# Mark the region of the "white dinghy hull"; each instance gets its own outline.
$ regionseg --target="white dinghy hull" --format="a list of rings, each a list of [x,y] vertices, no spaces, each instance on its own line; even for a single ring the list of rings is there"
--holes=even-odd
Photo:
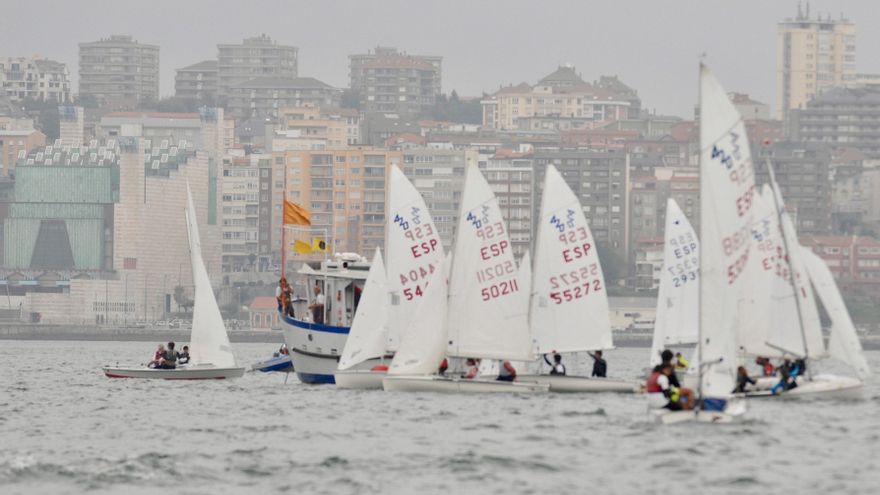
[[[559,393],[599,393],[603,392],[626,393],[638,393],[641,389],[640,385],[636,382],[617,379],[598,378],[594,378],[582,376],[560,375],[518,375],[519,382],[532,382],[549,386],[549,391]]]
[[[744,416],[747,409],[745,400],[733,400],[728,405],[724,411],[717,411],[695,410],[671,411],[667,409],[649,409],[649,415],[656,424],[702,423],[732,423],[737,421]]]
[[[106,366],[102,368],[106,377],[111,378],[129,378],[152,379],[175,380],[198,380],[221,379],[239,378],[243,376],[245,372],[245,367],[225,368],[219,368],[211,366],[189,367],[183,367],[175,369],[127,368]]]
[[[338,370],[334,373],[335,383],[338,388],[349,389],[383,389],[383,380],[386,376],[386,371],[360,370]]]
[[[530,382],[510,382],[493,380],[450,378],[438,376],[429,376],[419,375],[415,376],[397,375],[385,376],[383,383],[384,391],[425,392],[454,393],[540,393],[549,391],[549,385]]]
[[[863,399],[863,383],[855,377],[826,374],[819,374],[808,380],[799,381],[796,388],[777,394],[771,393],[769,389],[752,392],[746,392],[745,397],[750,398],[777,397],[785,399],[824,400],[856,400]]]

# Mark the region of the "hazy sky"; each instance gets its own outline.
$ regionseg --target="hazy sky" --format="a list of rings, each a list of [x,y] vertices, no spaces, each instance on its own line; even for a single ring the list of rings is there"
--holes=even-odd
[[[381,1],[162,0],[118,1],[5,0],[0,23],[0,56],[37,54],[68,63],[76,86],[78,42],[98,40],[111,34],[130,34],[142,42],[161,46],[161,95],[173,95],[174,69],[217,56],[216,43],[240,42],[243,38],[265,33],[277,41],[299,47],[299,73],[340,87],[347,85],[348,54],[361,53],[377,45],[395,46],[414,54],[443,55],[443,92],[457,89],[461,95],[479,95],[481,91],[494,91],[501,84],[535,81],[564,63],[573,63],[588,81],[602,74],[616,74],[640,92],[645,108],[690,117],[696,97],[697,56],[705,51],[708,63],[728,90],[745,92],[762,101],[775,104],[775,37],[777,21],[794,16],[798,2],[791,0],[588,1],[584,0],[431,1],[405,0]],[[880,4],[875,0],[826,0],[811,2],[811,13],[830,11],[835,19],[842,12],[858,26],[857,71],[880,74]]]

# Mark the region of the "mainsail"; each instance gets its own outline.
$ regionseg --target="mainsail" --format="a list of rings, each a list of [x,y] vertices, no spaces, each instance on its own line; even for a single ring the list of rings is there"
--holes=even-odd
[[[188,206],[185,212],[190,251],[194,288],[194,299],[191,338],[190,339],[190,366],[205,365],[212,365],[218,367],[235,367],[235,360],[221,314],[202,258],[200,239],[192,195],[187,183],[187,194]]]
[[[664,244],[664,258],[660,281],[650,363],[653,367],[661,362],[660,352],[668,346],[697,343],[699,324],[699,243],[696,233],[687,218],[673,198],[669,198],[667,202]]]
[[[387,342],[388,296],[385,268],[380,251],[377,247],[373,259],[348,337],[340,359],[338,368],[343,371],[367,360],[384,356]]]
[[[535,251],[530,318],[531,331],[537,355],[549,352],[573,352],[613,348],[607,292],[595,241],[577,197],[553,165],[547,165]]]
[[[409,328],[424,295],[426,283],[437,269],[443,264],[444,252],[440,238],[431,216],[421,195],[396,165],[391,167],[389,181],[388,220],[386,245],[387,267],[387,287],[391,294],[391,306],[388,324],[388,350],[394,352],[400,343],[402,330]]]
[[[740,311],[749,289],[746,270],[751,252],[752,201],[755,194],[754,171],[748,140],[742,119],[724,90],[706,66],[701,66],[700,89],[700,223],[700,332],[701,392],[703,397],[726,399],[733,394],[736,367],[737,328],[741,323]]]
[[[523,304],[522,292],[529,289],[521,286],[508,232],[495,196],[485,179],[475,166],[467,167],[449,287],[449,356],[500,359],[530,360],[532,356],[528,324],[528,306]]]

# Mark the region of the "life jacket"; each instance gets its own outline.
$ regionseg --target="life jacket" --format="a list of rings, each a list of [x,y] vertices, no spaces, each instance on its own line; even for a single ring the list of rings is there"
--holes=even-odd
[[[763,370],[764,376],[772,376],[775,370],[771,362],[766,362],[763,367]]]
[[[649,377],[646,383],[646,393],[661,393],[662,390],[658,382],[661,373],[658,371],[652,373]]]

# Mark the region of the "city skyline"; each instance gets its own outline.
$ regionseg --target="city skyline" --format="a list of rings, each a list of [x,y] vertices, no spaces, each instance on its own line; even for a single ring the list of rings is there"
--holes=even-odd
[[[265,34],[282,43],[300,48],[300,76],[314,77],[340,88],[348,86],[348,56],[380,46],[394,46],[409,53],[442,56],[444,60],[443,92],[471,96],[495,92],[500,86],[534,81],[569,62],[590,82],[602,75],[616,75],[638,91],[646,109],[690,118],[696,98],[696,62],[702,53],[733,91],[744,92],[776,109],[775,84],[776,57],[774,49],[778,22],[796,15],[798,2],[741,2],[719,14],[717,7],[694,1],[677,2],[673,5],[648,2],[590,5],[579,2],[556,2],[541,8],[526,2],[491,2],[468,6],[468,10],[449,8],[450,2],[421,5],[418,17],[409,4],[397,1],[371,4],[352,2],[312,5],[262,1],[244,8],[238,4],[198,1],[178,4],[162,1],[145,5],[105,6],[90,1],[56,5],[48,12],[43,4],[14,1],[0,28],[0,42],[5,56],[37,54],[69,65],[73,88],[78,88],[77,44],[120,34],[130,35],[141,42],[160,45],[160,96],[173,96],[175,70],[217,56],[217,44],[240,42],[243,38]],[[810,1],[811,16],[830,14],[835,20],[842,14],[857,25],[857,73],[880,73],[880,57],[872,56],[872,47],[880,44],[880,33],[858,27],[876,24],[880,14],[868,1]],[[494,18],[510,29],[486,29],[487,19]],[[223,20],[205,12],[236,12]],[[70,19],[92,18],[97,22],[66,23]],[[339,18],[341,3],[351,15]],[[191,22],[201,17],[212,19],[204,24]],[[30,24],[25,19],[42,19]]]

